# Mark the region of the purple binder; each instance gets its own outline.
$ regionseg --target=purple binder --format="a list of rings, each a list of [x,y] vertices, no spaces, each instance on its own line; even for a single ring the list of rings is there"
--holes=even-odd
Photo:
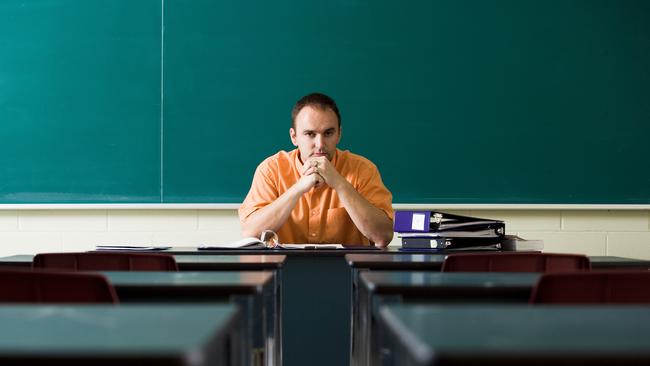
[[[430,219],[431,211],[396,211],[394,218],[394,231],[403,233],[414,232],[430,232]]]

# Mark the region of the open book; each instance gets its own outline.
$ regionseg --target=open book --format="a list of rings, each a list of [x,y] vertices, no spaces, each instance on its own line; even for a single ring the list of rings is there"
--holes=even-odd
[[[217,244],[205,244],[198,247],[199,250],[221,249],[262,249],[266,248],[264,242],[257,238],[253,237],[246,237],[234,242]],[[340,244],[280,244],[274,249],[343,249],[344,247]]]
[[[251,237],[245,237],[241,239],[234,242],[228,243],[209,244],[205,244],[199,245],[198,249],[236,249],[240,248],[253,249],[261,249],[266,248],[265,244],[259,238]]]
[[[126,245],[97,245],[95,250],[100,251],[163,251],[171,248],[171,246],[148,246]]]

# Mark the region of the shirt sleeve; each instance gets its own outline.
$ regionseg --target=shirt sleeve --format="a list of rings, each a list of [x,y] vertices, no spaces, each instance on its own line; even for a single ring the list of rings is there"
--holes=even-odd
[[[394,213],[392,206],[392,195],[385,185],[384,185],[378,170],[374,164],[370,163],[362,169],[366,171],[362,175],[366,178],[360,182],[359,193],[374,206],[385,212],[388,217],[393,221]]]
[[[278,197],[277,179],[274,179],[271,167],[272,163],[268,158],[258,166],[255,172],[251,186],[251,187],[238,212],[240,221],[241,222],[255,212],[276,200]]]

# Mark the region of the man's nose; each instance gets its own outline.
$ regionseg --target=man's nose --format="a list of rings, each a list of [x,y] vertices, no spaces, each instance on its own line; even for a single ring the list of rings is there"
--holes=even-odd
[[[315,138],[315,145],[318,149],[319,148],[323,146],[323,139],[322,135],[318,134],[317,134]]]

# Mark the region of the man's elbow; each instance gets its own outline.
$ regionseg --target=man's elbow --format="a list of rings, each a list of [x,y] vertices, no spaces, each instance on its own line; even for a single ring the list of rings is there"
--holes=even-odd
[[[260,234],[255,231],[254,228],[252,228],[250,224],[245,221],[240,222],[240,235],[243,237],[259,237]]]
[[[388,246],[392,240],[393,236],[394,232],[393,234],[392,228],[391,230],[381,234],[374,242],[375,246],[382,248],[384,248]]]

